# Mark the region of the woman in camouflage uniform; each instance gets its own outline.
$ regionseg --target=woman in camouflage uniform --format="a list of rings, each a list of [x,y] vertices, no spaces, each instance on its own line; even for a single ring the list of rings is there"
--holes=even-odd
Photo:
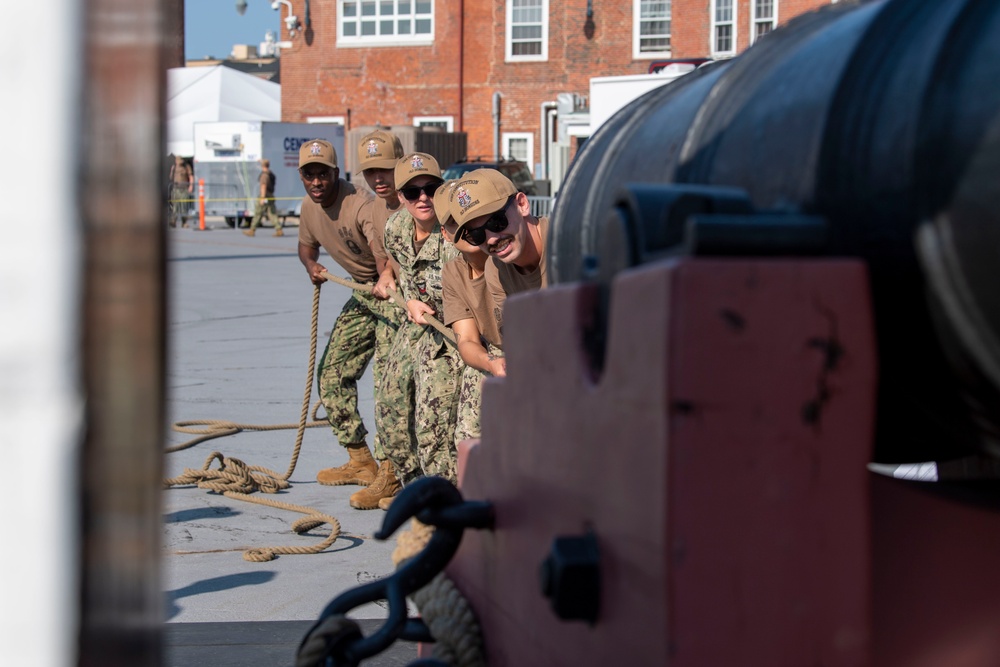
[[[384,400],[377,408],[376,420],[387,456],[393,463],[398,477],[404,484],[422,475],[438,475],[457,482],[454,430],[462,362],[455,347],[425,321],[424,315],[438,317],[443,308],[441,274],[444,264],[458,255],[457,249],[443,238],[433,206],[433,194],[442,181],[440,168],[435,158],[425,153],[410,153],[399,159],[395,169],[395,182],[406,209],[393,215],[385,225],[385,252],[400,265],[399,288],[407,306],[407,321],[398,333],[382,375],[384,397],[393,396],[395,400]],[[408,413],[412,415],[412,432],[408,427]],[[388,499],[380,502],[379,507],[388,508]]]

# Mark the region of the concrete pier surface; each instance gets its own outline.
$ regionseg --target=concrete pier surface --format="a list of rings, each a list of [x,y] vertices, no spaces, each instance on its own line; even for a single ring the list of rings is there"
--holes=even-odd
[[[314,481],[319,469],[344,463],[348,457],[328,427],[306,429],[289,488],[277,494],[252,494],[263,499],[308,507],[337,518],[341,527],[340,537],[321,554],[281,555],[268,563],[247,562],[244,550],[263,547],[313,547],[331,533],[328,525],[298,536],[291,525],[305,514],[234,499],[192,486],[172,487],[163,492],[163,579],[168,665],[291,665],[301,636],[329,601],[345,590],[392,573],[395,538],[382,542],[372,538],[385,513],[380,510],[362,511],[349,507],[348,499],[360,486],[327,487]],[[178,445],[196,436],[168,430],[171,423],[190,420],[225,420],[248,425],[298,424],[309,374],[310,325],[314,288],[297,256],[297,228],[287,226],[283,237],[274,237],[271,228],[259,228],[253,239],[228,227],[222,219],[208,219],[205,229],[168,229],[169,335],[167,373],[167,446]],[[297,435],[295,430],[248,431],[204,442],[165,456],[165,476],[173,479],[188,469],[201,470],[213,452],[285,475],[291,464]],[[318,360],[336,318],[351,290],[328,282],[320,291],[317,355]],[[374,432],[371,368],[359,384],[359,407],[372,443]],[[369,665],[400,665],[416,658],[416,646],[401,641],[389,652],[363,663]],[[387,616],[386,607],[370,603],[350,615],[362,621],[366,636]],[[320,260],[333,275],[348,277],[324,252]],[[318,398],[313,380],[310,392],[310,406]]]

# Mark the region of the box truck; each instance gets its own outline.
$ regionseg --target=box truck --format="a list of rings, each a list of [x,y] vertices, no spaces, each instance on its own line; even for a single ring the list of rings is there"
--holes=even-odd
[[[652,73],[633,75],[595,77],[590,79],[590,132],[591,136],[612,116],[629,103],[648,92],[673,81],[709,61],[702,59],[661,61]]]
[[[232,228],[252,217],[259,194],[260,159],[269,159],[271,171],[275,174],[275,204],[279,217],[300,216],[302,198],[305,194],[298,172],[299,149],[304,143],[317,138],[329,141],[334,147],[341,162],[344,157],[344,127],[336,124],[316,124],[261,121],[216,121],[194,123],[194,169],[196,182],[205,181],[205,215],[222,216]]]

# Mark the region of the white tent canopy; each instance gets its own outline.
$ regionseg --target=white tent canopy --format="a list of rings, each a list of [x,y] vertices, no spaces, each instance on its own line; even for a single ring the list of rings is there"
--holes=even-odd
[[[221,65],[206,67],[174,68],[168,70],[167,129],[167,152],[174,155],[189,157],[194,153],[194,123],[213,121],[277,121],[281,120],[280,85]]]

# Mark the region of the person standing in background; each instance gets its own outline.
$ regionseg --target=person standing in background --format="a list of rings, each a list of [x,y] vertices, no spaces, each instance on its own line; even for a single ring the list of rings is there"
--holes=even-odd
[[[188,227],[187,220],[193,196],[193,188],[194,182],[193,171],[182,156],[176,156],[170,174],[172,185],[170,197],[171,203],[171,212],[169,222],[169,227],[175,227],[178,219],[180,219],[182,228]]]
[[[261,172],[259,178],[259,197],[255,207],[255,211],[249,230],[244,230],[244,234],[251,237],[255,236],[255,230],[265,215],[275,228],[274,236],[279,237],[283,236],[282,226],[276,211],[274,200],[276,177],[269,167],[270,163],[268,159],[260,159]]]

